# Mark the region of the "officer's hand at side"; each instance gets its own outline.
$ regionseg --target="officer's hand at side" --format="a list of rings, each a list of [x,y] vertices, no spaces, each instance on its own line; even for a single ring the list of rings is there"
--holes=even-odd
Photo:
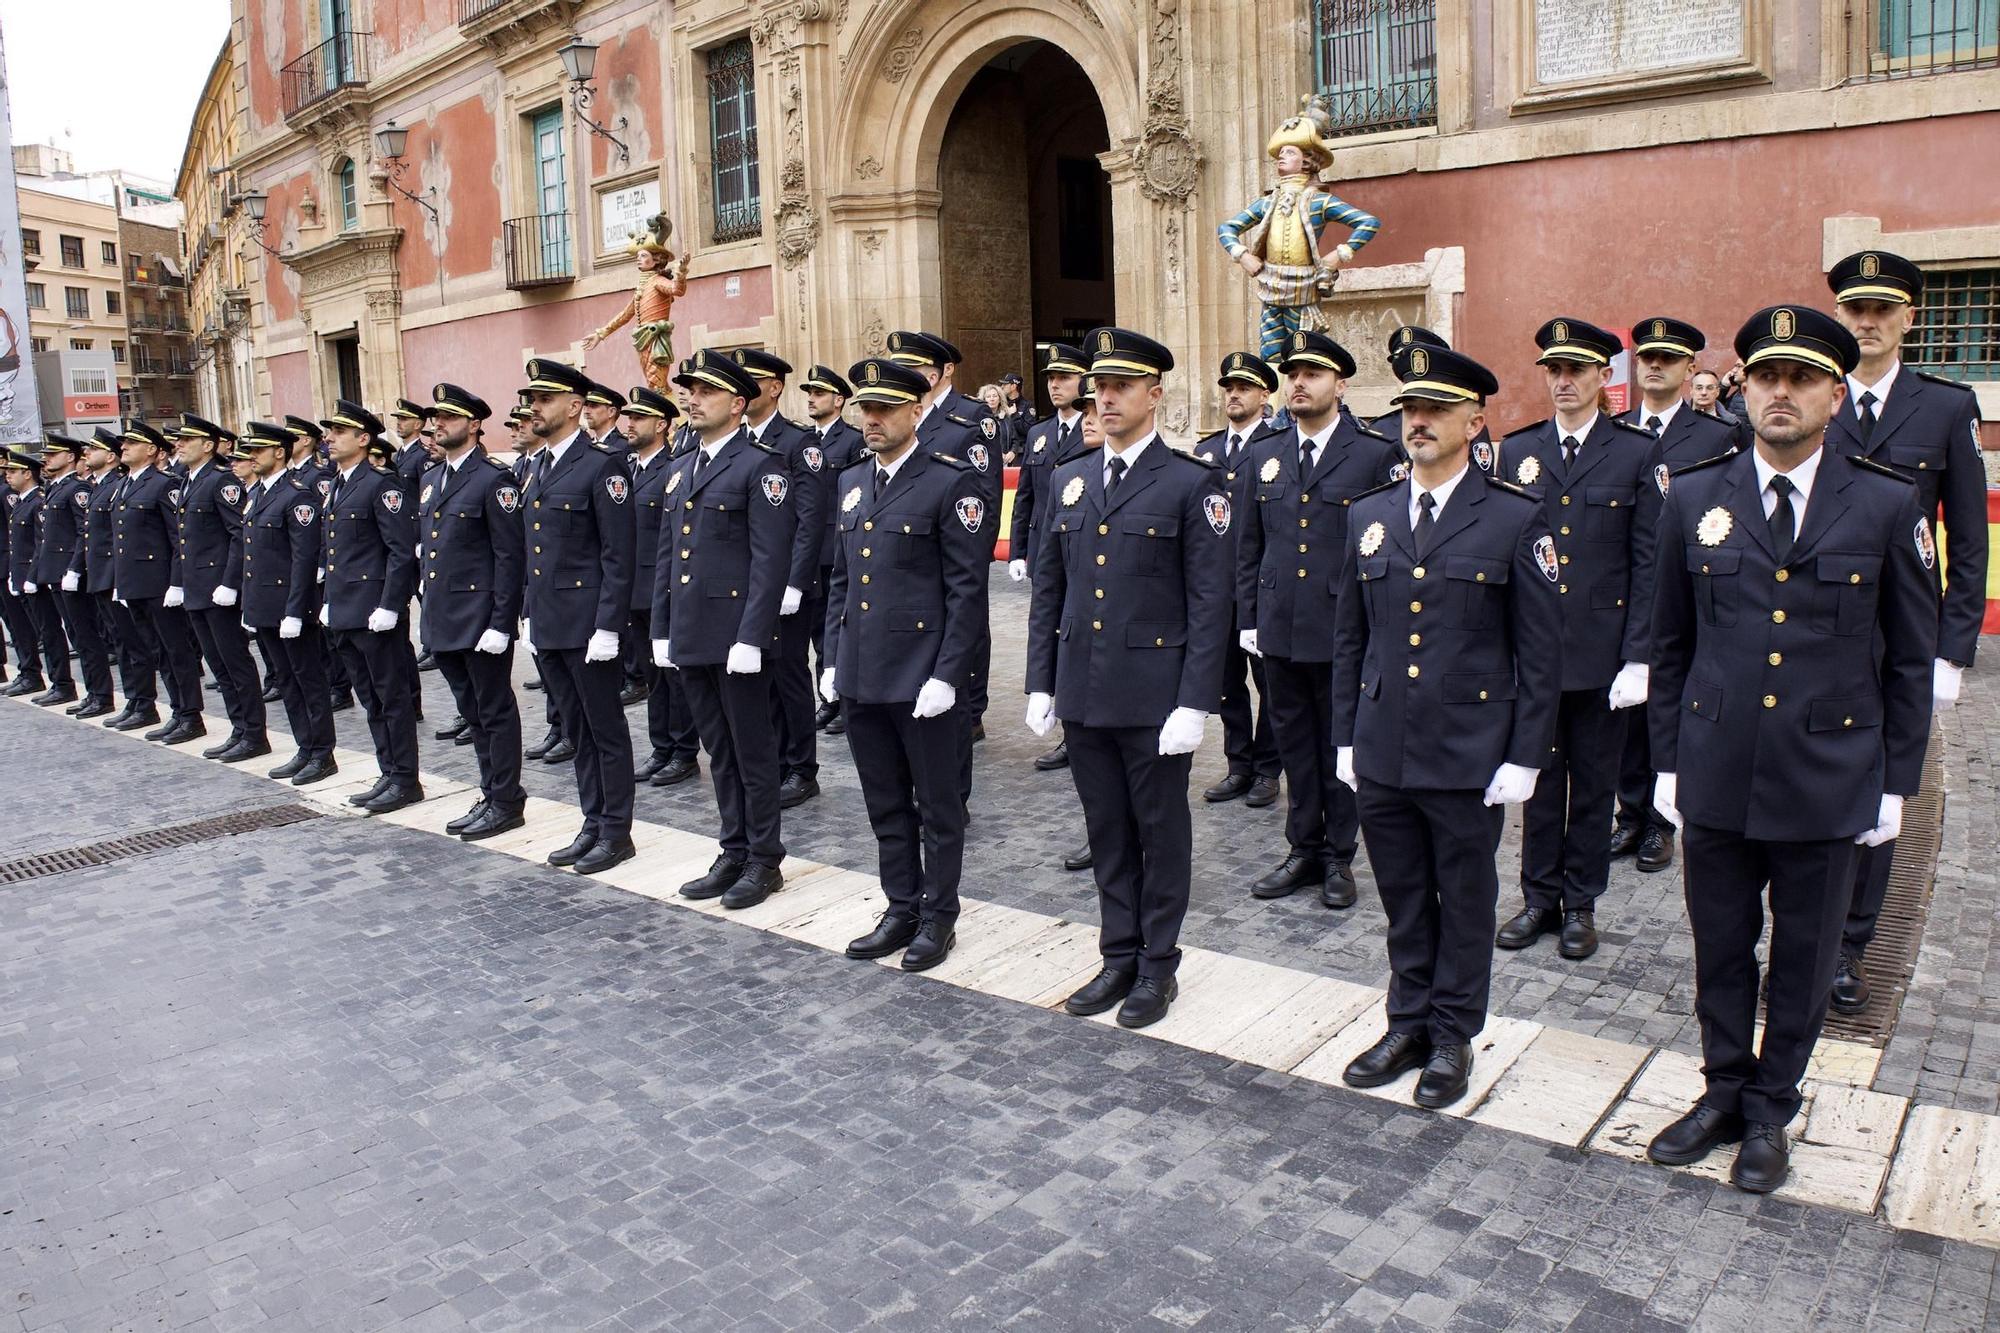
[[[62,577],[60,586],[64,592],[77,592],[81,583],[77,571],[66,571]]]
[[[1943,659],[1934,659],[1933,698],[1934,711],[1941,712],[1954,708],[1960,696],[1963,669]]]
[[[1027,566],[1025,560],[1021,559],[1009,560],[1008,569],[1008,574],[1011,581],[1020,582],[1025,580],[1027,573]]]
[[[1523,803],[1533,796],[1540,771],[1509,763],[1502,763],[1496,771],[1484,794],[1484,805],[1491,806]]]
[[[226,608],[236,605],[238,599],[238,595],[235,589],[227,587],[218,587],[213,594],[213,601],[215,605]]]
[[[794,587],[787,586],[782,595],[779,613],[781,617],[796,614],[801,608],[803,596],[801,590]]]
[[[1354,764],[1354,748],[1350,746],[1336,747],[1336,779],[1353,790],[1358,791],[1357,781]]]
[[[387,608],[378,607],[370,612],[367,622],[368,631],[379,633],[388,632],[396,628],[398,618],[395,612]]]
[[[302,634],[303,624],[301,618],[288,616],[281,619],[280,625],[278,630],[280,638],[286,640],[296,639]]]
[[[33,595],[39,591],[39,585],[31,581],[23,583],[23,589],[26,594]]]
[[[1676,829],[1683,828],[1683,818],[1677,807],[1677,773],[1659,773],[1656,778],[1652,803],[1655,810]]]
[[[1865,847],[1878,847],[1899,837],[1902,820],[1903,797],[1886,793],[1881,797],[1876,826],[1856,838],[1856,842]]]
[[[762,650],[755,646],[736,642],[730,648],[725,665],[726,674],[755,674],[763,670],[763,661]]]
[[[614,631],[600,629],[594,630],[587,643],[585,651],[585,662],[592,663],[609,661],[618,657],[620,650],[620,635]]]
[[[330,626],[330,606],[323,604],[319,611],[319,620],[322,626]]]
[[[915,701],[913,717],[920,719],[934,718],[947,712],[956,704],[956,689],[945,681],[935,678],[925,680]]]
[[[829,667],[822,671],[819,682],[819,693],[822,700],[829,703],[836,701],[835,686],[835,668]]]
[[[670,654],[670,641],[665,639],[651,641],[653,662],[657,669],[671,669],[673,665]]]
[[[1608,699],[1609,707],[1614,710],[1624,709],[1644,703],[1648,697],[1649,679],[1649,665],[1642,663],[1627,662],[1623,665],[1609,688]]]
[[[1177,707],[1171,712],[1161,728],[1158,741],[1158,751],[1162,756],[1193,753],[1200,746],[1207,713],[1183,707]]]
[[[1029,729],[1037,736],[1045,736],[1054,724],[1054,700],[1051,694],[1036,692],[1029,695],[1025,721]]]
[[[1251,656],[1262,657],[1258,645],[1258,632],[1255,628],[1239,631],[1239,646],[1244,653]]]
[[[511,640],[508,635],[496,629],[489,628],[484,630],[475,645],[475,651],[492,655],[504,654]]]
[[[521,643],[525,650],[532,654],[536,651],[532,636],[532,623],[524,617],[521,638]]]
[[[184,602],[184,589],[180,587],[169,587],[164,594],[163,606],[170,608],[177,608],[182,606]]]

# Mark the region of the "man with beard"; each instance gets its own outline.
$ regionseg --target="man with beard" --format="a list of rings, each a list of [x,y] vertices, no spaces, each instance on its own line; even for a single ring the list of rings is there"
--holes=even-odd
[[[285,668],[275,673],[296,750],[292,758],[270,770],[269,776],[304,787],[338,772],[333,755],[335,733],[324,667],[318,569],[321,542],[322,502],[314,483],[286,464],[292,438],[286,429],[269,422],[251,421],[238,442],[238,451],[249,456],[254,472],[244,530],[242,610],[244,623],[251,628],[268,657]]]
[[[180,491],[174,583],[167,591],[165,605],[183,607],[221,694],[232,732],[224,743],[204,751],[204,757],[232,764],[270,753],[261,683],[243,631],[239,605],[243,554],[243,487],[223,458],[236,438],[233,434],[192,414],[182,413],[177,452],[188,473]]]
[[[664,671],[653,662],[651,651],[653,598],[663,525],[671,521],[670,504],[663,493],[672,469],[667,444],[669,425],[681,413],[668,395],[644,386],[635,386],[626,400],[624,433],[633,448],[629,458],[634,488],[635,564],[628,633],[637,641],[647,707],[646,729],[650,748],[648,760],[635,772],[635,780],[666,788],[697,776],[698,737],[678,672]]]

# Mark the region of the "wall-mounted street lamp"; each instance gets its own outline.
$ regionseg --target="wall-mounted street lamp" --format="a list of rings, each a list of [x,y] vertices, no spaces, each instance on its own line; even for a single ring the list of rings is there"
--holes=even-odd
[[[421,195],[411,191],[402,185],[400,179],[406,168],[404,157],[408,132],[391,121],[375,132],[374,140],[378,155],[384,159],[387,170],[385,182],[403,196],[427,210],[435,224],[440,220],[438,209],[432,201],[436,195],[436,185],[431,186]]]
[[[274,257],[282,257],[281,251],[269,244],[265,238],[265,226],[269,197],[261,191],[250,191],[235,197],[233,202],[241,204],[249,220],[248,235],[268,254]]]
[[[572,107],[578,119],[595,135],[605,139],[617,148],[621,165],[630,162],[629,148],[605,126],[591,119],[587,112],[594,98],[591,82],[594,75],[598,46],[573,35],[567,44],[557,51],[569,83]],[[622,116],[615,122],[615,128],[622,131],[627,127],[628,119]]]

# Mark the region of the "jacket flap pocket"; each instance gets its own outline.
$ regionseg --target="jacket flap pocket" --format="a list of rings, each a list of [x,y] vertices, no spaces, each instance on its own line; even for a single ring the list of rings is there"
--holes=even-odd
[[[1127,535],[1150,537],[1172,537],[1178,535],[1179,521],[1176,516],[1153,515],[1133,515],[1123,518],[1121,531]]]
[[[1634,503],[1636,492],[1634,487],[1602,486],[1588,486],[1584,492],[1587,505],[1620,508],[1630,508]]]
[[[1846,697],[1815,699],[1808,706],[1808,728],[1811,733],[1881,727],[1883,718],[1883,704],[1881,694],[1872,693]]]
[[[1817,579],[1823,583],[1852,584],[1871,584],[1878,581],[1882,562],[1881,556],[1855,553],[1829,552],[1819,556],[1816,561]]]
[[[1516,682],[1512,672],[1462,672],[1443,674],[1441,692],[1445,704],[1513,700],[1516,696]]]
[[[934,518],[926,515],[888,519],[878,523],[878,527],[885,527],[891,531],[914,536],[931,534],[934,529]]]
[[[1506,583],[1509,577],[1510,563],[1505,560],[1473,555],[1456,555],[1447,557],[1445,564],[1445,574],[1448,579],[1487,583]]]
[[[1386,577],[1390,559],[1385,555],[1361,558],[1357,562],[1360,580],[1365,581],[1376,580]]]
[[[1722,714],[1722,686],[1691,675],[1682,694],[1685,710],[1713,721],[1719,721]]]
[[[920,632],[939,629],[941,625],[941,618],[939,614],[921,607],[890,607],[887,616],[889,629],[893,632]]]
[[[1689,573],[1721,575],[1738,573],[1741,556],[1740,548],[1690,548],[1686,553],[1686,568]]]
[[[1187,633],[1185,622],[1131,622],[1126,626],[1125,645],[1130,648],[1179,647],[1186,645]]]

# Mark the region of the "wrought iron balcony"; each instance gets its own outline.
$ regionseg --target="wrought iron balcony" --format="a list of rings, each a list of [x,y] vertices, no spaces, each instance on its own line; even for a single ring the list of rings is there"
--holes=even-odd
[[[575,264],[567,213],[533,215],[504,221],[503,226],[507,287],[519,290],[570,282],[575,278]]]
[[[370,77],[370,50],[373,38],[372,33],[341,29],[329,38],[283,67],[281,74],[284,114],[289,119],[348,89],[365,87]]]

